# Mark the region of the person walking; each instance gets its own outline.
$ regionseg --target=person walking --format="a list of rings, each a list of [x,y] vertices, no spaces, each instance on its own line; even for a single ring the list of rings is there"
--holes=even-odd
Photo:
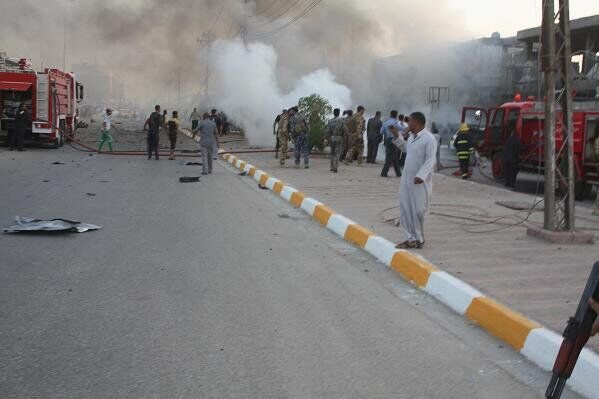
[[[281,117],[277,125],[277,142],[279,146],[280,153],[279,164],[283,169],[286,165],[286,161],[289,157],[288,154],[289,132],[289,115],[287,110],[283,110]]]
[[[345,161],[347,154],[349,150],[349,134],[347,134],[344,138],[339,159],[341,161]],[[349,129],[348,125],[350,120],[353,115],[353,110],[345,110],[343,113],[343,117],[342,119],[346,127],[347,131],[349,131]]]
[[[112,144],[113,140],[112,136],[110,135],[112,111],[110,108],[107,108],[105,112],[104,119],[102,125],[102,133],[101,138],[99,143],[98,152],[102,152],[101,151],[105,143],[108,143],[109,150],[112,152],[113,148]]]
[[[434,121],[431,125],[431,132],[435,138],[437,142],[436,163],[436,171],[437,171],[441,170],[442,166],[441,161],[441,145],[442,137],[438,128],[435,122]]]
[[[375,116],[369,119],[367,123],[367,158],[366,163],[376,164],[376,160],[378,152],[378,148],[381,141],[381,135],[380,131],[382,126],[381,113],[380,111],[376,111]]]
[[[163,112],[162,118],[161,127],[163,131],[167,131],[167,128],[168,112],[169,111],[165,110]]]
[[[470,179],[470,173],[469,169],[470,165],[470,156],[474,149],[473,144],[470,133],[470,129],[466,123],[462,123],[454,141],[454,146],[456,150],[461,172],[462,179]]]
[[[155,159],[159,161],[159,136],[161,127],[163,124],[163,115],[160,114],[160,105],[156,105],[155,110],[149,117],[146,121],[144,126],[144,130],[147,130],[147,145],[148,159],[151,159],[153,154],[155,153]]]
[[[277,115],[273,123],[273,134],[275,137],[275,159],[277,159],[279,154],[280,146],[279,127],[281,123],[281,121],[283,117],[287,112],[287,110],[283,109],[281,113],[282,114]]]
[[[28,126],[31,127],[32,119],[31,121],[31,116],[25,107],[23,103],[21,103],[18,108],[15,117],[14,123],[10,137],[9,144],[9,148],[11,152],[15,147],[19,151],[24,151],[24,140],[26,131]]]
[[[338,164],[341,154],[341,150],[344,140],[348,133],[344,120],[340,118],[340,109],[334,109],[334,118],[329,121],[326,126],[325,133],[326,140],[330,147],[330,171],[334,173],[338,173]]]
[[[390,117],[382,124],[380,134],[384,141],[385,153],[385,162],[381,172],[381,177],[388,177],[388,172],[391,166],[393,166],[396,176],[399,177],[402,175],[399,162],[399,149],[393,144],[394,136],[392,132],[393,130],[397,130],[398,132],[403,133],[402,127],[398,119],[398,113],[395,109],[390,112]]]
[[[202,157],[202,175],[212,174],[214,144],[217,140],[218,130],[217,126],[210,118],[210,114],[205,113],[202,120],[199,123],[197,128],[193,133],[195,138],[198,133],[200,137],[200,146]]]
[[[170,149],[169,160],[175,160],[175,151],[177,139],[177,134],[179,129],[180,123],[178,116],[178,111],[172,111],[172,117],[168,120],[167,124],[168,128],[168,135],[170,143]]]
[[[194,108],[192,113],[190,114],[190,118],[189,118],[192,124],[192,131],[195,130],[196,130],[198,124],[201,118],[201,114],[197,111],[197,108]]]
[[[364,106],[357,106],[357,111],[355,115],[353,115],[348,124],[349,136],[349,149],[345,161],[346,165],[351,163],[356,159],[359,167],[362,163],[364,147],[363,133],[364,133],[366,123],[364,117],[363,117],[365,110]]]
[[[502,155],[503,168],[505,180],[505,186],[514,189],[516,185],[517,176],[519,172],[520,164],[520,155],[522,148],[522,144],[516,134],[515,130],[512,130],[510,135],[505,143]]]
[[[309,169],[309,137],[308,126],[305,117],[299,113],[298,107],[292,107],[289,125],[290,131],[294,139],[294,148],[295,168],[300,168],[300,160],[303,155],[304,161],[304,168]]]
[[[415,112],[410,115],[408,127],[410,133],[406,140],[400,133],[398,129],[392,127],[391,131],[394,137],[393,144],[406,152],[406,161],[400,185],[399,197],[401,225],[407,236],[407,240],[397,245],[396,248],[422,248],[425,242],[424,231],[424,219],[430,203],[433,183],[433,175],[436,159],[436,141],[433,135],[425,129],[426,117],[420,112]]]

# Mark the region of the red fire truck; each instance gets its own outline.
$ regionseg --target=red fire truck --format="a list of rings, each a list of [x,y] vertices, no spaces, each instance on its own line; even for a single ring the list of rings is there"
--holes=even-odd
[[[536,173],[544,173],[544,141],[543,137],[544,125],[544,103],[535,101],[531,98],[527,101],[517,101],[506,103],[496,108],[487,109],[479,107],[464,107],[462,111],[462,123],[467,123],[476,142],[479,153],[492,161],[492,169],[493,177],[498,179],[503,177],[502,153],[504,144],[513,130],[522,144],[520,170]],[[599,185],[599,154],[595,153],[594,142],[599,135],[599,104],[595,102],[574,102],[573,120],[574,126],[574,159],[576,182],[576,197],[581,199],[589,195],[593,185]],[[556,152],[558,160],[565,159],[565,153],[559,151],[564,141],[560,120],[561,114],[559,108],[557,112],[556,141]]]
[[[31,66],[30,62],[25,59],[6,58],[4,54],[0,52],[0,140],[6,142],[13,127],[14,117],[20,104],[24,104],[31,116],[32,123],[26,133],[25,141],[49,144],[56,148],[62,146],[66,137],[74,132],[77,121],[78,109],[78,103],[83,99],[83,86],[76,82],[74,75],[55,68],[46,68],[41,72],[36,72]]]

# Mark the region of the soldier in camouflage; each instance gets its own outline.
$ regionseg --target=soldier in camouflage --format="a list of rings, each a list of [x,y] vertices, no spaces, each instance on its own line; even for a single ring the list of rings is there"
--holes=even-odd
[[[354,159],[357,159],[358,165],[362,165],[362,157],[364,149],[364,145],[363,134],[365,130],[365,126],[366,122],[363,116],[365,109],[363,106],[358,106],[356,114],[354,114],[348,122],[349,142],[348,152],[345,161],[346,165],[352,163]]]
[[[288,129],[293,138],[294,142],[295,168],[300,168],[300,159],[303,155],[304,161],[304,168],[309,169],[309,135],[308,126],[305,117],[299,113],[298,107],[294,107],[289,110],[290,116],[289,118]]]
[[[340,116],[340,109],[334,109],[334,118],[330,120],[327,124],[325,132],[325,136],[331,150],[330,157],[330,171],[337,174],[338,168],[338,164],[340,157],[342,148],[344,141],[348,134],[344,120]]]
[[[289,136],[288,125],[289,119],[287,110],[283,110],[283,111],[278,122],[277,131],[277,140],[280,152],[280,166],[285,167],[286,160],[288,157],[288,148]]]
[[[346,158],[349,148],[349,134],[347,134],[344,138],[341,150],[341,154],[339,160],[343,162]],[[347,131],[349,131],[348,126],[349,121],[350,121],[353,114],[353,110],[344,110],[342,119]]]

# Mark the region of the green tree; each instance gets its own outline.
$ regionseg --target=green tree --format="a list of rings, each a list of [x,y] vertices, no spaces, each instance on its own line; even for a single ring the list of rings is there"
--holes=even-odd
[[[306,117],[306,118],[310,132],[310,148],[316,148],[319,150],[323,150],[324,144],[326,120],[326,116],[332,114],[332,108],[327,99],[317,94],[313,94],[309,96],[300,98],[298,105],[299,112]]]

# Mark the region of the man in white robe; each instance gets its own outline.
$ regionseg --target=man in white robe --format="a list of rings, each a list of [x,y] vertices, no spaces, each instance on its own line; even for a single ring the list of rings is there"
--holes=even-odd
[[[422,113],[416,112],[410,115],[408,127],[409,133],[406,140],[396,128],[392,132],[395,138],[392,143],[407,154],[400,185],[399,197],[400,203],[400,217],[401,225],[407,236],[407,240],[397,245],[398,248],[422,248],[425,242],[423,228],[425,215],[428,209],[432,192],[432,182],[436,161],[437,140],[425,127],[426,122],[425,117]]]

